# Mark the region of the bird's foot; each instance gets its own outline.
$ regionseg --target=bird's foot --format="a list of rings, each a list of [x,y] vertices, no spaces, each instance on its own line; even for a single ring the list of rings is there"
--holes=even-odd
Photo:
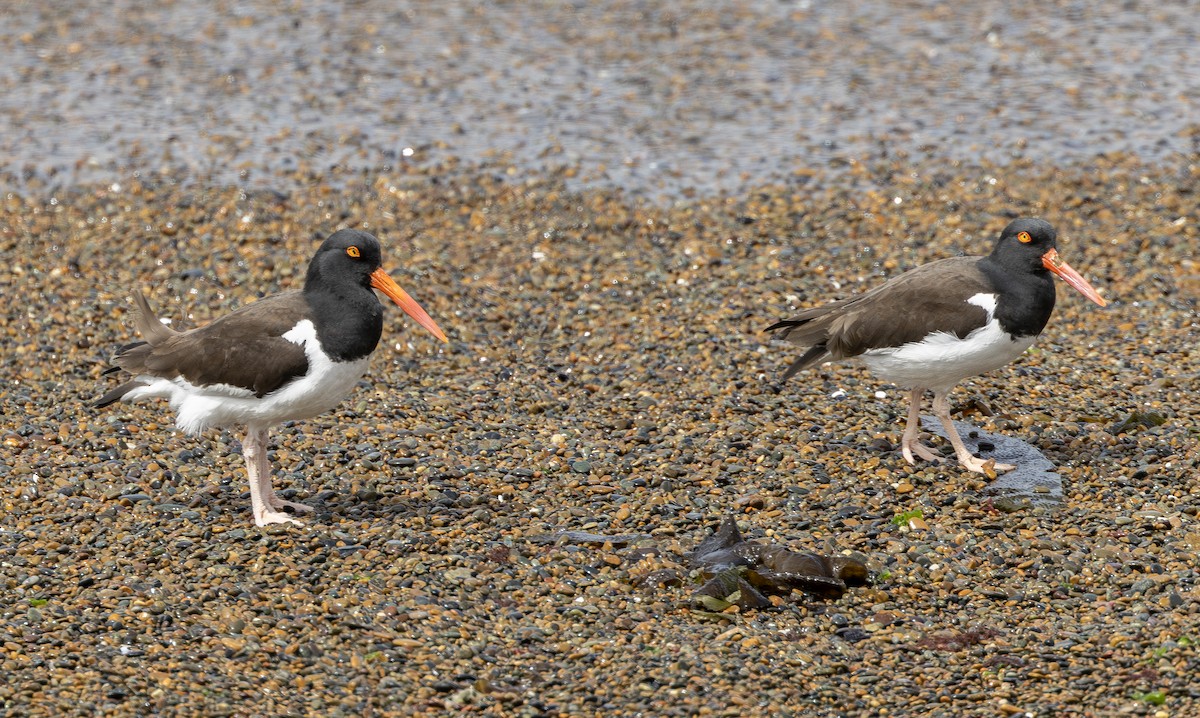
[[[916,464],[915,456],[927,461],[938,463],[942,462],[944,458],[918,441],[914,441],[910,442],[902,442],[902,455],[909,464]]]
[[[255,524],[260,527],[266,526],[271,524],[288,523],[299,525],[304,525],[302,522],[281,511],[274,511],[266,509],[261,512],[255,512]]]
[[[1016,465],[1003,464],[997,463],[994,458],[985,460],[971,455],[964,457],[959,457],[960,464],[965,468],[973,472],[984,474],[990,479],[996,478],[997,474],[1010,471],[1016,468]]]
[[[266,503],[272,509],[281,510],[288,508],[303,513],[312,512],[316,509],[308,505],[300,503],[288,501],[280,498],[271,492],[266,498]]]

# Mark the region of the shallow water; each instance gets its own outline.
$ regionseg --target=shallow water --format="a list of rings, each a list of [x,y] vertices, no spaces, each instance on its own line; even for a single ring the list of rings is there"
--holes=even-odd
[[[1056,467],[1036,448],[1017,438],[984,431],[966,422],[954,421],[955,427],[968,449],[977,456],[1017,466],[1014,470],[998,475],[982,492],[989,497],[1001,497],[1014,501],[1019,505],[1026,503],[1045,506],[1060,505],[1063,500],[1062,477],[1055,472]],[[932,415],[922,415],[922,423],[925,429],[947,439],[947,435],[940,421]],[[980,450],[980,443],[991,446],[986,450]]]
[[[692,2],[665,6],[628,0],[565,3],[307,2],[190,3],[126,0],[104,3],[18,2],[6,10],[0,69],[0,171],[69,185],[158,172],[210,181],[277,186],[283,173],[308,168],[321,175],[332,167],[403,173],[404,165],[456,159],[467,165],[496,161],[518,174],[560,166],[575,168],[578,185],[616,186],[651,196],[738,191],[809,169],[900,154],[916,159],[1004,162],[1019,155],[1058,164],[1123,150],[1152,163],[1194,155],[1200,138],[1194,116],[1200,93],[1200,16],[1187,2],[1096,6],[1079,0],[947,3],[924,0]]]

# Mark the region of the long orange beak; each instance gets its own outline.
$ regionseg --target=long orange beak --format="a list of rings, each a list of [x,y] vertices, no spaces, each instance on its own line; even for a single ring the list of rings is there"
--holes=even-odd
[[[448,343],[448,339],[436,323],[420,305],[409,295],[381,268],[378,268],[371,273],[371,286],[381,291],[406,313],[435,336],[444,342]]]
[[[1103,308],[1107,303],[1089,283],[1077,272],[1058,256],[1056,249],[1052,248],[1042,256],[1042,261],[1045,268],[1059,276],[1069,285]]]

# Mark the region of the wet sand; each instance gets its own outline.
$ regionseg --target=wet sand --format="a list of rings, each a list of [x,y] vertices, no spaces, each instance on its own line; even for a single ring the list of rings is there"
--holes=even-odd
[[[1200,90],[1200,23],[1188,2],[1085,8],[1076,2],[960,3],[913,1],[689,3],[670,8],[631,2],[557,3],[316,2],[292,5],[266,0],[231,6],[121,0],[98,11],[95,5],[57,2],[20,6],[0,42],[7,61],[0,69],[0,170],[54,176],[55,183],[101,182],[154,172],[278,189],[300,170],[369,172],[451,161],[469,166],[499,158],[514,174],[531,175],[568,167],[572,186],[605,186],[667,202],[687,193],[736,192],[797,173],[900,156],[914,161],[1006,163],[1017,157],[1052,166],[1123,151],[1148,162],[1177,162],[1197,153],[1196,105]]]

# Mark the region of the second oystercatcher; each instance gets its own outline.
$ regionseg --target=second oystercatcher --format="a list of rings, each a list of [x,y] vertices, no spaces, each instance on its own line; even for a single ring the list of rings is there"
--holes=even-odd
[[[448,341],[433,319],[381,268],[381,248],[377,239],[365,231],[344,229],[324,240],[309,265],[303,290],[288,291],[253,302],[202,327],[181,333],[162,325],[140,291],[135,294],[140,311],[136,324],[144,340],[121,347],[109,372],[123,369],[134,376],[96,401],[99,408],[118,401],[157,397],[168,399],[179,429],[196,436],[210,427],[246,427],[242,445],[249,478],[253,516],[257,526],[284,522],[301,523],[282,510],[312,511],[311,507],[279,498],[273,490],[267,453],[268,427],[282,422],[309,418],[335,407],[362,377],[382,332],[383,310],[373,289],[378,289],[441,341]]]
[[[858,358],[883,379],[911,389],[910,405],[901,453],[909,463],[915,463],[914,455],[933,462],[943,458],[918,441],[920,402],[926,389],[934,393],[933,409],[946,431],[961,465],[972,471],[988,474],[1016,467],[974,457],[964,445],[951,420],[947,395],[963,379],[1001,367],[1021,355],[1046,326],[1057,298],[1052,272],[1101,307],[1107,304],[1094,288],[1058,256],[1055,229],[1042,219],[1024,218],[1011,222],[999,236],[989,256],[948,258],[917,267],[866,293],[807,310],[765,329],[809,349],[784,372],[784,380],[801,370],[829,361]]]

